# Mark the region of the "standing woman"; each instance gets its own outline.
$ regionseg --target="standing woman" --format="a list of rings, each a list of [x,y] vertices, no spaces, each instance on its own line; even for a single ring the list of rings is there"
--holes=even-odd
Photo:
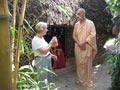
[[[43,36],[46,35],[47,31],[48,31],[47,28],[47,23],[43,22],[39,22],[36,26],[35,28],[37,32],[37,33],[32,40],[32,47],[36,61],[36,69],[38,70],[44,68],[48,68],[46,69],[52,70],[51,61],[51,56],[54,57],[50,52],[51,47],[53,47],[53,45],[57,40],[56,36],[55,38],[54,36],[49,43],[46,42]],[[51,82],[52,75],[49,73],[45,74],[42,74],[40,75],[40,88],[45,87],[45,82],[42,82],[41,81],[44,81],[46,79],[49,81],[47,82]],[[41,89],[44,90],[48,90],[46,89]]]

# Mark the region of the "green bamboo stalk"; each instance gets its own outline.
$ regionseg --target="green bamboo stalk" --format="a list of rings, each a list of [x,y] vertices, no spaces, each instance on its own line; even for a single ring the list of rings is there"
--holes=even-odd
[[[13,13],[13,28],[15,29],[16,17],[16,0],[14,0]]]
[[[13,29],[15,33],[16,28],[15,30],[16,18],[16,0],[13,0],[14,5],[13,6]],[[13,66],[14,64],[14,45],[15,39],[16,38],[12,37],[11,42],[11,59]],[[12,74],[12,83],[14,83],[14,71]]]
[[[20,56],[20,42],[22,34],[22,28],[24,17],[26,6],[26,4],[27,0],[22,0],[23,3],[22,4],[21,14],[19,23],[18,30],[17,40],[16,45],[17,43],[16,47],[17,45],[16,49],[15,62],[15,68],[14,81],[14,90],[16,90],[17,80],[18,75],[17,77],[18,73],[19,62]]]
[[[10,49],[9,34],[9,18],[8,9],[7,0],[0,0],[0,90],[12,90],[12,73],[11,66],[10,53]]]

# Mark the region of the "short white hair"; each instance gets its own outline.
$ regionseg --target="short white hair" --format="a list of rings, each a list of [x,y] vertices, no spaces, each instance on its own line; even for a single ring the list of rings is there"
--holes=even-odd
[[[37,24],[35,27],[35,28],[38,34],[39,33],[41,32],[45,29],[47,29],[47,23],[43,22],[40,22],[38,23]]]
[[[86,12],[84,8],[80,8],[76,11],[78,12],[79,11],[84,13],[85,15],[86,13]]]

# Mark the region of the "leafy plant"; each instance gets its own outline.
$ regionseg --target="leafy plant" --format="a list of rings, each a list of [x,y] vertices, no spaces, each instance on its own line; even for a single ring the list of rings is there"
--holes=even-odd
[[[111,53],[112,54],[108,56],[105,60],[105,61],[108,65],[108,70],[109,68],[108,74],[111,75],[112,85],[114,85],[118,86],[119,85],[120,87],[120,59],[119,54],[115,51]]]
[[[112,15],[113,15],[112,21],[114,22],[112,23],[116,23],[118,20],[120,16],[120,0],[105,0],[107,5],[106,9],[109,9],[110,10]]]
[[[57,75],[55,73],[45,68],[39,69],[37,72],[35,69],[32,65],[27,65],[20,67],[18,70],[18,77],[17,90],[25,90],[23,89],[28,90],[40,90],[40,85],[39,87],[40,83],[40,82],[44,82],[46,86],[47,87],[41,87],[43,88],[47,88],[47,90],[50,90],[51,87],[56,85],[54,84],[56,83],[49,83],[47,79],[43,80],[45,81],[40,81],[39,79],[40,75],[44,73],[44,74],[51,73],[55,75]]]
[[[15,31],[13,27],[12,28],[12,24],[9,25],[11,31],[12,37],[15,38]]]
[[[106,63],[110,63],[108,65],[109,70],[108,74],[111,75],[112,85],[115,86],[120,86],[120,56],[118,52],[117,51],[113,51],[111,54],[111,55],[108,56],[105,60]],[[119,19],[120,15],[120,0],[105,0],[107,5],[108,5],[106,8],[107,10],[108,8],[113,16],[113,18],[111,19],[114,24],[116,24],[120,18]]]
[[[120,0],[105,0],[108,6],[109,7],[106,7],[110,9],[113,16],[113,17],[120,16]]]
[[[68,8],[64,5],[63,4],[59,5],[57,3],[53,2],[53,3],[59,11],[60,13],[67,17],[68,20],[70,20],[70,10],[68,10]]]

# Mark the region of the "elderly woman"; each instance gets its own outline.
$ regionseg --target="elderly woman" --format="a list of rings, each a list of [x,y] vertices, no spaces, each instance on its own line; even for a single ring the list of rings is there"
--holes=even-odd
[[[52,70],[51,61],[51,55],[50,50],[52,46],[53,48],[53,44],[56,42],[57,38],[55,37],[53,37],[49,43],[46,42],[43,36],[46,35],[47,31],[48,31],[47,28],[47,23],[43,22],[39,22],[36,26],[35,28],[37,32],[37,33],[32,40],[32,47],[36,61],[36,69],[38,70],[42,68],[46,68],[50,70]],[[46,73],[48,74],[41,74],[40,77],[40,81],[45,81],[43,80],[48,79],[48,82],[51,82],[51,77],[52,79],[51,73]],[[41,82],[40,85],[41,88],[45,86],[45,83],[43,82]],[[46,88],[45,90],[47,90]],[[52,56],[53,58],[53,55]]]

